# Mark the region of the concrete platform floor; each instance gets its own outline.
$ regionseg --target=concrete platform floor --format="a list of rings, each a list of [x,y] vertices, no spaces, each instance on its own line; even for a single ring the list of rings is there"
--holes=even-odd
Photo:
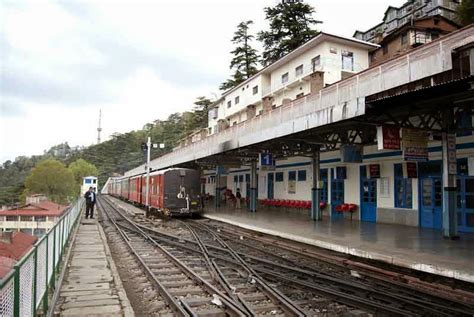
[[[396,265],[474,283],[474,234],[460,234],[460,240],[447,240],[443,238],[441,231],[398,225],[368,223],[344,219],[333,221],[324,218],[322,222],[314,222],[305,214],[273,208],[260,209],[255,213],[251,213],[244,207],[240,211],[234,208],[222,207],[217,210],[212,207],[207,207],[204,213],[204,217],[224,222],[248,229],[352,255],[377,260]]]
[[[134,314],[122,285],[121,281],[110,253],[105,236],[102,229],[95,219],[81,219],[80,223],[71,252],[72,252],[65,276],[60,291],[60,296],[56,310],[61,316],[134,316]]]

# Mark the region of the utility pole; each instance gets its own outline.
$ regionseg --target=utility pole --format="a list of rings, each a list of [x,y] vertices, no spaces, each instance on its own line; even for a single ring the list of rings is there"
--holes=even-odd
[[[145,193],[146,197],[145,201],[146,211],[146,215],[144,216],[148,217],[149,215],[149,179],[150,169],[149,167],[150,163],[151,143],[151,136],[150,138],[149,136],[146,144],[147,150],[147,154],[146,173],[146,189]]]
[[[99,121],[97,130],[98,134],[97,140],[97,144],[100,144],[101,142],[101,135],[100,137],[102,129],[101,126],[101,110],[100,108],[99,117]]]

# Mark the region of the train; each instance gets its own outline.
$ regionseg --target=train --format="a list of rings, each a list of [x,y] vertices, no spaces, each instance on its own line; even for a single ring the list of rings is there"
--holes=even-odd
[[[202,211],[202,205],[200,179],[200,172],[196,170],[184,168],[171,168],[162,170],[152,171],[149,176],[148,204],[150,212],[154,212],[170,216],[194,216]],[[124,177],[113,177],[108,180],[106,191],[108,194],[142,207],[146,206],[146,174]]]

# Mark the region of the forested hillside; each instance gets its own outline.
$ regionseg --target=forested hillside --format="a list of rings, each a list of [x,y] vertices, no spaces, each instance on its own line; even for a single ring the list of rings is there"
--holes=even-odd
[[[53,147],[42,154],[30,157],[22,156],[18,157],[13,161],[8,160],[0,166],[0,205],[9,205],[19,202],[24,189],[24,181],[31,171],[38,163],[47,159],[55,159],[67,165],[81,158],[96,166],[99,172],[99,184],[103,184],[109,176],[122,173],[145,162],[145,154],[140,147],[149,135],[154,143],[165,143],[165,149],[152,149],[152,159],[172,150],[179,140],[193,131],[207,126],[207,113],[210,100],[204,97],[198,97],[195,103],[194,109],[188,112],[171,114],[166,120],[159,120],[146,124],[142,129],[122,134],[116,133],[111,136],[110,140],[84,148],[71,148],[67,142]]]

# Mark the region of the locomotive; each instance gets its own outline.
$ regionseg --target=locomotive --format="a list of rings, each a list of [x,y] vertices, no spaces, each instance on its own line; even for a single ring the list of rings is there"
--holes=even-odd
[[[150,211],[161,213],[168,216],[189,216],[200,212],[202,208],[200,193],[200,172],[196,170],[183,168],[168,168],[170,169],[159,170],[151,172],[149,176],[149,182],[148,199]],[[146,200],[146,174],[127,177],[111,178],[108,184],[107,192],[111,195],[130,202],[139,206],[145,206]]]

